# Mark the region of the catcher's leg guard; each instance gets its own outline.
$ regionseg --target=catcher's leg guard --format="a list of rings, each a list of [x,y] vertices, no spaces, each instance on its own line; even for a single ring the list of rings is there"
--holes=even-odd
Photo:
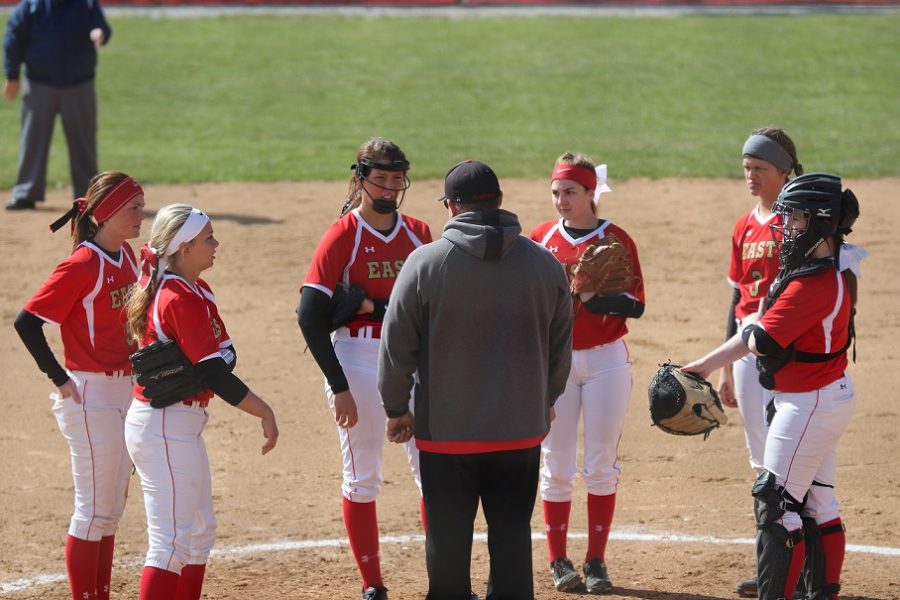
[[[819,527],[815,519],[810,517],[802,517],[805,546],[805,560],[802,572],[800,584],[797,588],[802,587],[808,598],[814,598],[819,590],[822,590],[825,584],[825,562]]]
[[[785,591],[787,584],[792,585],[789,597],[796,583],[802,556],[803,535],[802,528],[790,533],[780,522],[786,511],[799,512],[801,505],[785,491],[783,486],[777,485],[775,475],[764,470],[753,487],[757,525],[757,545],[758,599],[763,600],[778,600],[786,597]]]

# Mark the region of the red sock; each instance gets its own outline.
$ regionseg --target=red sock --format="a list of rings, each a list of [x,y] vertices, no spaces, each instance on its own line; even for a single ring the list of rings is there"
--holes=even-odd
[[[82,600],[86,598],[96,598],[97,590],[97,581],[98,563],[101,543],[84,540],[68,535],[65,549],[65,562],[73,600]]]
[[[588,512],[588,545],[585,557],[585,564],[595,558],[605,562],[605,553],[615,509],[616,494],[600,496],[588,494],[587,506]]]
[[[175,596],[175,600],[200,600],[206,567],[206,564],[188,564],[183,566],[180,576],[178,580],[177,592]]]
[[[112,566],[114,553],[115,539],[115,535],[111,535],[101,538],[99,551],[98,562],[97,579],[96,583],[97,587],[97,596],[98,600],[110,600],[110,589]]]
[[[841,572],[845,554],[846,540],[845,534],[840,517],[819,525],[825,566],[825,585],[839,584]],[[837,600],[837,594],[832,594],[832,600]]]
[[[140,600],[171,600],[175,597],[178,586],[179,574],[171,571],[150,566],[144,566],[142,573],[140,591]]]
[[[801,529],[800,534],[800,541],[796,542],[793,548],[792,558],[788,570],[784,589],[780,597],[783,598],[792,598],[798,582],[805,559],[805,542],[803,539]]]
[[[567,557],[567,534],[568,524],[571,506],[571,501],[559,502],[554,502],[543,500],[543,509],[548,546],[549,558],[551,563],[558,559]]]
[[[353,502],[343,497],[343,517],[348,536],[351,549],[363,580],[363,589],[370,587],[383,587],[380,565],[378,528],[375,502],[363,503]]]
[[[421,521],[423,532],[427,533],[427,517],[424,499],[424,497],[420,497],[420,513]]]

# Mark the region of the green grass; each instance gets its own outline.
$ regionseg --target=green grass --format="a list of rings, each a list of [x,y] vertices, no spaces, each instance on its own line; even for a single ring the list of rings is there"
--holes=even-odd
[[[325,16],[250,16],[174,19],[122,16],[110,18],[115,36],[101,52],[98,78],[101,169],[125,169],[144,182],[329,180],[345,178],[359,142],[376,133],[396,140],[411,158],[414,178],[439,177],[456,161],[470,156],[491,163],[502,176],[545,176],[555,157],[565,150],[583,151],[610,165],[611,177],[739,176],[740,146],[752,128],[769,124],[781,125],[796,139],[806,169],[833,171],[853,178],[900,175],[900,67],[900,14],[868,15],[764,16],[650,18],[512,16],[486,18]],[[0,187],[10,187],[15,174],[20,106],[4,103],[0,111]],[[50,181],[60,186],[69,180],[65,144],[58,130],[51,157]]]

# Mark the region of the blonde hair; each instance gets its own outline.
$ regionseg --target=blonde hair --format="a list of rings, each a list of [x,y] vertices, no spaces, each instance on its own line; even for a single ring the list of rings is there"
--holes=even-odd
[[[104,199],[111,190],[129,176],[123,172],[113,171],[100,173],[91,178],[86,195],[87,205],[85,211],[76,215],[74,226],[72,230],[73,244],[73,249],[80,245],[84,241],[95,237],[100,227],[93,219],[93,212],[99,202]]]
[[[168,247],[193,210],[192,206],[185,204],[171,204],[161,208],[154,219],[148,244],[156,253],[161,261]],[[150,282],[144,289],[138,285],[132,286],[126,300],[126,331],[130,339],[136,341],[139,345],[142,340],[146,326],[148,309],[157,291],[157,269],[153,269],[150,275]]]

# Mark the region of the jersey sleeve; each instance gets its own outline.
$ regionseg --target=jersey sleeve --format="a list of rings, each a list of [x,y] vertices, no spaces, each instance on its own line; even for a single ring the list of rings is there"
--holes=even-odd
[[[542,223],[533,229],[529,237],[531,240],[540,244],[542,241],[546,231],[548,223]]]
[[[626,293],[633,296],[639,302],[645,305],[645,287],[639,257],[637,245],[634,241],[624,230],[617,226],[613,226],[616,235],[619,239],[628,249],[631,257],[634,280]]]
[[[350,231],[345,227],[343,219],[336,223],[325,233],[316,249],[302,286],[309,286],[324,292],[330,297],[343,277],[343,272],[349,262],[353,242]]]
[[[416,225],[415,232],[420,239],[423,244],[427,244],[432,242],[433,240],[432,234],[429,226],[426,222],[416,219],[415,221]]]
[[[39,317],[45,321],[58,326],[64,322],[75,304],[88,293],[90,287],[95,284],[97,268],[92,262],[99,260],[92,252],[83,252],[77,251],[71,257],[59,264],[42,286],[24,306],[24,310]]]

